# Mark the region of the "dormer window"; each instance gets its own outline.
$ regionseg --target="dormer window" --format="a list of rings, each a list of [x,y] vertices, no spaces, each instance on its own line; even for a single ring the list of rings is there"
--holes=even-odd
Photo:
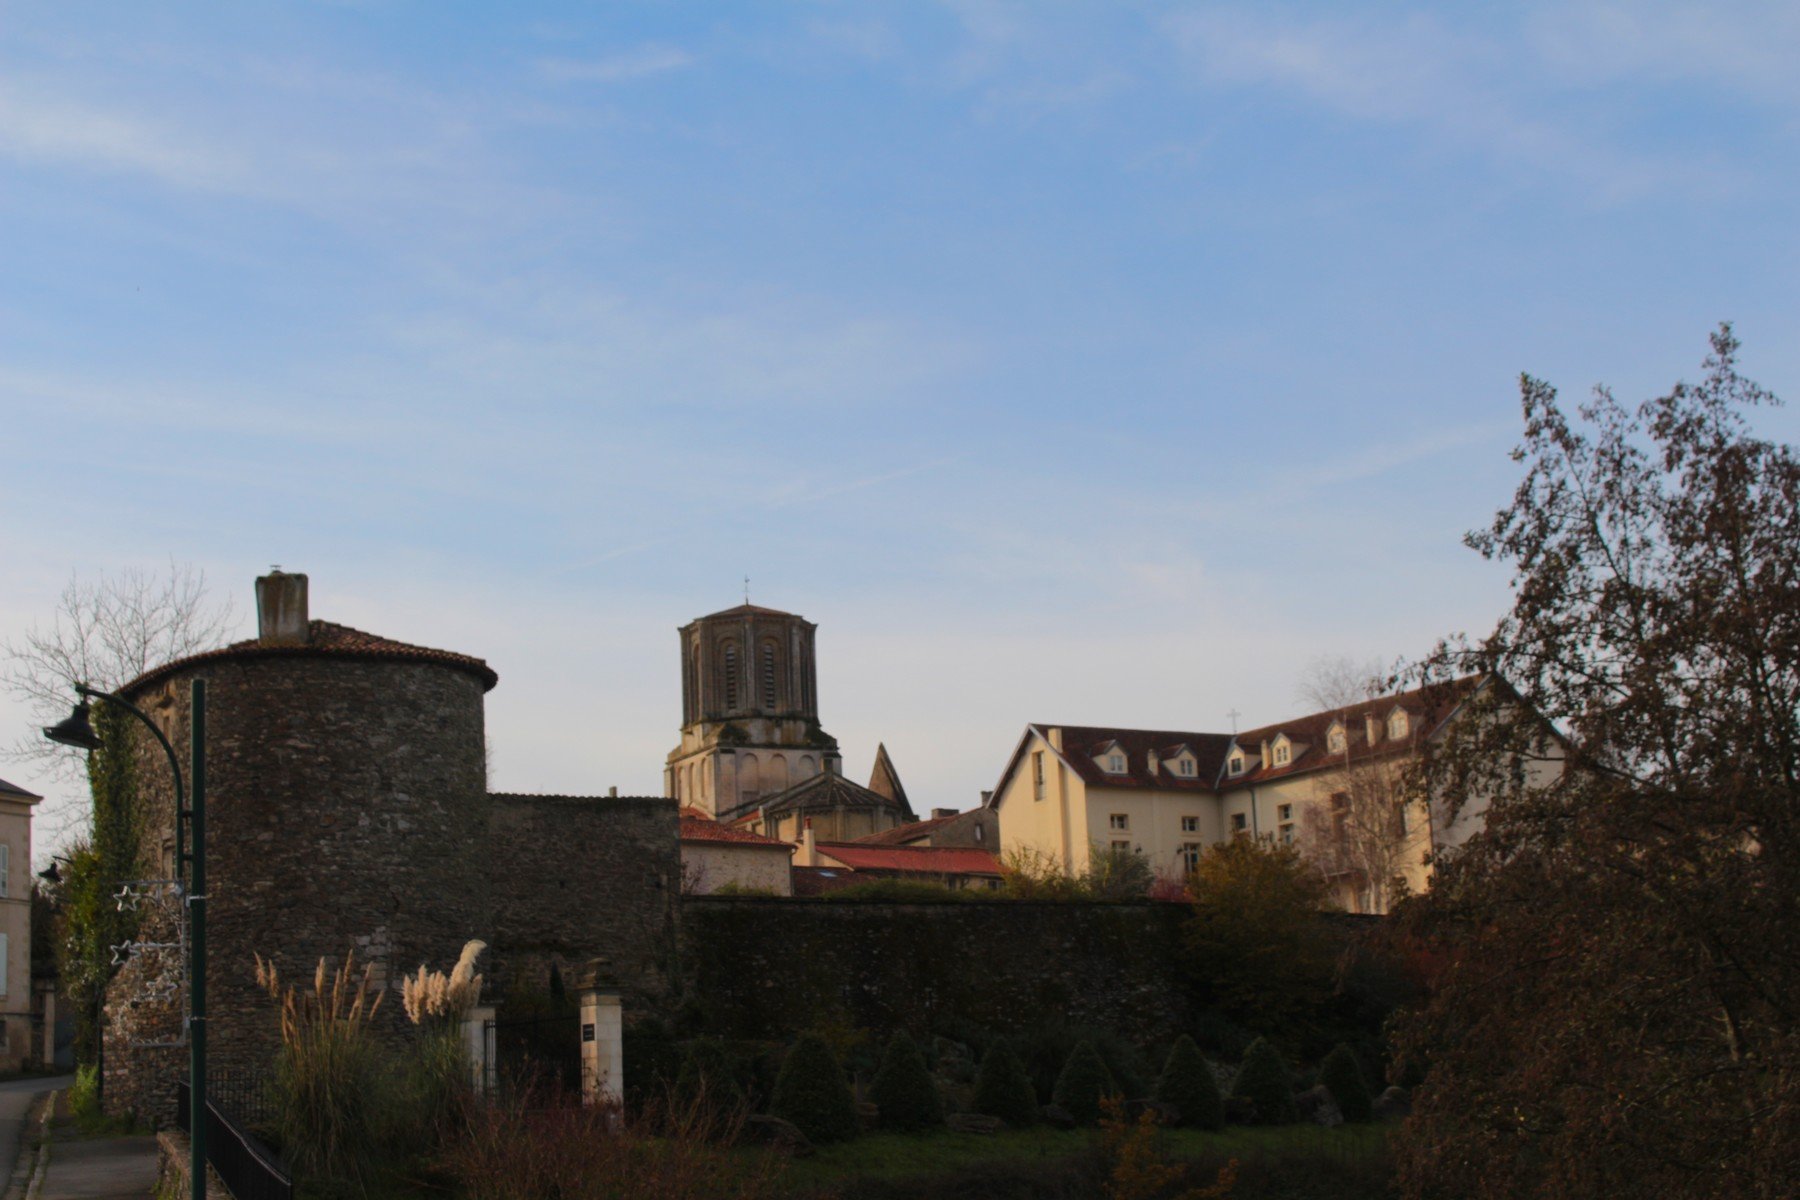
[[[1396,709],[1388,718],[1387,727],[1388,737],[1393,740],[1401,740],[1407,738],[1409,731],[1409,722],[1407,714],[1404,709]]]
[[[1291,745],[1283,739],[1276,742],[1273,748],[1273,762],[1275,766],[1284,766],[1289,764],[1291,760]]]
[[[1243,774],[1245,769],[1245,760],[1242,752],[1235,752],[1230,755],[1228,766],[1229,775],[1235,776]]]
[[[1108,755],[1106,761],[1106,769],[1109,773],[1122,774],[1126,772],[1126,759],[1123,753],[1115,752]]]
[[[1334,723],[1328,733],[1328,748],[1333,753],[1343,753],[1347,746],[1347,735],[1344,726],[1338,723]]]
[[[1366,739],[1371,746],[1381,741],[1381,723],[1374,715],[1370,715],[1365,718],[1365,727]]]
[[[1175,768],[1178,775],[1192,778],[1196,772],[1195,760],[1190,757],[1184,756],[1176,760]]]

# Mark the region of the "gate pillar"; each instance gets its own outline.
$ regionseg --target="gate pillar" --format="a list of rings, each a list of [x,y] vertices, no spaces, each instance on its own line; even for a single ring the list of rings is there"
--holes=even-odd
[[[622,1009],[620,989],[612,977],[608,959],[593,959],[579,979],[580,1023],[583,1099],[585,1104],[620,1105],[623,1100],[624,1067],[622,1044]]]
[[[496,1008],[491,1005],[475,1005],[468,1010],[463,1021],[463,1044],[470,1071],[470,1081],[477,1094],[483,1096],[492,1095],[496,1078],[497,1062],[495,1027]]]

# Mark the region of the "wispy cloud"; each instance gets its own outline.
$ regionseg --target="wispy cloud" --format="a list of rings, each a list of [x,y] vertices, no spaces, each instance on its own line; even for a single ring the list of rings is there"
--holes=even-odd
[[[691,67],[698,61],[694,55],[676,46],[657,44],[651,44],[592,60],[561,58],[544,59],[537,64],[540,74],[554,82],[624,83]]]
[[[28,88],[16,82],[0,82],[0,152],[15,158],[69,165],[89,169],[147,175],[174,186],[212,190],[238,190],[246,185],[248,174],[244,161],[185,132],[142,115],[130,115]]]

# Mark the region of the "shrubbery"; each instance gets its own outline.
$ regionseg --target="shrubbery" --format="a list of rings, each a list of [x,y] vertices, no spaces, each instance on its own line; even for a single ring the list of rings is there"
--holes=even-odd
[[[1255,1123],[1270,1125],[1295,1123],[1299,1117],[1286,1064],[1274,1046],[1265,1039],[1259,1038],[1249,1048],[1232,1088],[1232,1095],[1248,1101],[1253,1109]]]
[[[1015,1128],[1024,1128],[1035,1124],[1039,1118],[1037,1098],[1030,1079],[1009,1042],[1002,1038],[995,1040],[979,1066],[971,1108],[975,1112],[1000,1118]]]
[[[871,1085],[870,1097],[877,1107],[880,1125],[884,1128],[913,1131],[941,1126],[944,1122],[942,1102],[933,1079],[915,1042],[905,1030],[897,1030],[889,1041]]]
[[[1224,1125],[1223,1101],[1211,1069],[1192,1038],[1182,1035],[1173,1046],[1157,1083],[1154,1095],[1157,1100],[1173,1105],[1179,1113],[1179,1124],[1202,1129],[1218,1129]]]
[[[853,1098],[837,1059],[822,1038],[807,1033],[788,1052],[775,1082],[770,1107],[771,1114],[795,1124],[811,1141],[822,1143],[845,1140],[855,1137],[858,1130],[858,1119]]]
[[[1091,1042],[1083,1041],[1073,1051],[1058,1078],[1053,1093],[1053,1104],[1067,1112],[1081,1125],[1096,1125],[1102,1115],[1101,1101],[1116,1094],[1116,1087],[1111,1074]]]
[[[1373,1118],[1373,1100],[1359,1061],[1349,1047],[1340,1044],[1325,1058],[1320,1071],[1320,1081],[1330,1092],[1346,1122],[1367,1122]]]

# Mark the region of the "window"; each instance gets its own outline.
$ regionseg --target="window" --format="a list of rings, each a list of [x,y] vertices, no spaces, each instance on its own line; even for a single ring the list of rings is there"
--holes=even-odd
[[[1198,832],[1198,820],[1197,816],[1183,816],[1181,819],[1181,832],[1186,833]]]
[[[1179,856],[1184,871],[1190,873],[1198,869],[1201,852],[1200,844],[1191,842],[1181,844]]]
[[[762,679],[762,705],[767,710],[774,710],[776,706],[777,691],[776,682],[776,648],[773,642],[765,642],[763,646]]]
[[[1127,853],[1131,852],[1131,843],[1127,840],[1112,840],[1111,847],[1114,852]]]
[[[727,643],[724,649],[724,658],[726,705],[727,709],[736,709],[738,702],[739,668],[736,643]]]
[[[1046,791],[1044,765],[1044,752],[1040,750],[1033,753],[1032,757],[1033,767],[1034,795],[1035,799],[1040,801],[1044,799]]]
[[[1244,773],[1245,763],[1244,756],[1240,753],[1234,753],[1230,756],[1228,769],[1230,774],[1234,776]]]
[[[985,826],[977,823],[974,828],[974,840],[979,844],[985,843]]]
[[[1293,814],[1293,807],[1290,803],[1278,806],[1278,818],[1282,821],[1291,821]]]
[[[1126,772],[1126,759],[1123,753],[1114,752],[1108,755],[1106,769],[1109,773],[1122,774]]]
[[[1388,718],[1388,735],[1390,739],[1399,740],[1407,737],[1409,729],[1408,717],[1404,710],[1397,710]]]
[[[1410,831],[1410,823],[1407,805],[1403,800],[1395,803],[1395,822],[1399,834],[1405,837]]]
[[[1276,766],[1287,765],[1290,761],[1291,749],[1289,743],[1282,741],[1273,746],[1273,759]]]
[[[8,935],[0,933],[0,995],[5,995],[9,993],[9,983],[8,968],[9,964]]]
[[[1341,726],[1333,724],[1328,735],[1328,746],[1330,751],[1334,753],[1341,753],[1345,751],[1347,744],[1346,730]]]
[[[0,842],[0,897],[7,897],[11,896],[10,887],[10,844]]]
[[[1192,759],[1184,757],[1178,761],[1177,766],[1178,773],[1181,775],[1191,777],[1195,774],[1195,764]]]
[[[1232,814],[1231,821],[1231,828],[1234,833],[1240,833],[1245,831],[1247,827],[1247,816],[1242,813]]]
[[[1295,838],[1295,827],[1291,824],[1284,824],[1280,826],[1280,842],[1284,845],[1293,845]]]
[[[1129,830],[1129,818],[1128,814],[1122,813],[1112,813],[1109,819],[1110,828],[1114,830]]]

